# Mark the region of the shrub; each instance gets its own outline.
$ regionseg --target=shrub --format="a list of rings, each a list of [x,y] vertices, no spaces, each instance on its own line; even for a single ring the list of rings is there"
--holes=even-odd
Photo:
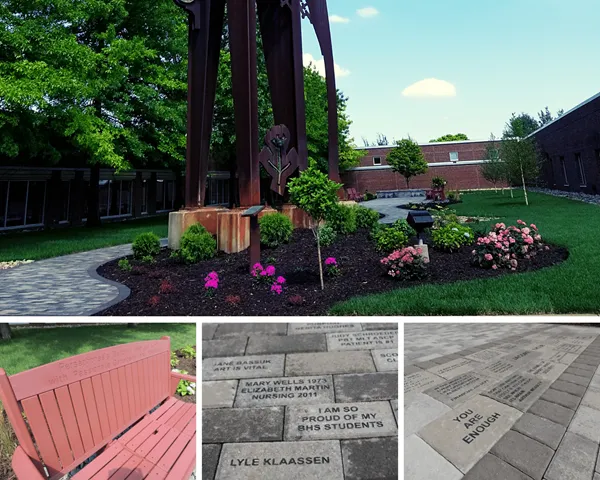
[[[396,220],[392,225],[392,229],[393,228],[400,231],[406,235],[409,238],[416,236],[417,232],[408,224],[407,220],[403,219],[398,219],[400,220]]]
[[[129,261],[126,258],[124,259],[119,260],[118,265],[118,266],[121,270],[130,272],[132,271],[132,267]]]
[[[439,176],[437,176],[432,178],[431,183],[433,188],[441,188],[445,186],[447,182],[446,181],[443,177]]]
[[[171,351],[171,355],[170,362],[172,368],[176,367],[179,363],[179,360],[175,352],[173,351]]]
[[[282,244],[289,242],[293,232],[293,225],[291,220],[286,215],[279,213],[273,213],[262,216],[259,220],[260,230],[260,239],[261,243],[269,247],[277,247]]]
[[[332,207],[326,219],[327,224],[329,224],[336,233],[342,235],[352,234],[356,232],[357,228],[356,207],[337,203],[334,207]]]
[[[427,274],[426,266],[429,260],[422,256],[422,248],[407,247],[401,250],[397,250],[385,258],[381,259],[381,263],[386,270],[388,275],[396,279],[407,280],[424,278]]]
[[[186,346],[182,348],[181,347],[180,352],[184,358],[188,359],[192,359],[196,358],[196,351],[193,346]]]
[[[452,191],[448,192],[447,197],[450,200],[456,202],[460,202],[461,200],[461,195],[459,190],[454,190],[456,191]]]
[[[150,264],[155,263],[155,260],[153,256],[149,255],[146,255],[141,258],[141,260],[142,262]]]
[[[378,223],[379,219],[379,213],[371,209],[364,207],[360,206],[356,206],[355,209],[356,224],[357,228],[367,229],[370,230]]]
[[[186,229],[184,233],[199,234],[207,233],[208,232],[206,228],[201,224],[200,223],[196,223],[191,225]]]
[[[434,221],[433,229],[438,229],[447,225],[450,223],[458,223],[458,218],[455,210],[449,208],[441,205],[437,205],[433,208],[427,209],[432,216]]]
[[[408,237],[402,231],[389,227],[382,227],[384,228],[379,228],[374,232],[373,236],[376,243],[376,247],[378,251],[386,253],[400,249],[408,243]]]
[[[320,245],[326,247],[332,245],[335,241],[337,237],[336,233],[331,226],[327,224],[324,224],[318,227],[318,233],[320,240]]]
[[[327,275],[333,277],[341,275],[341,271],[339,268],[337,261],[334,257],[330,257],[325,260],[325,270]]]
[[[181,239],[180,249],[178,253],[178,257],[188,264],[195,263],[215,257],[217,246],[216,241],[209,232],[197,233],[186,231]]]
[[[365,191],[364,198],[365,202],[366,201],[372,200],[377,198],[377,195],[374,193],[368,192],[370,191]]]
[[[459,223],[451,222],[438,229],[432,231],[433,246],[439,249],[452,252],[458,250],[461,246],[469,244],[474,240],[474,236],[472,230],[468,227],[460,225]]]
[[[159,237],[155,234],[151,232],[147,232],[138,235],[133,242],[132,247],[134,258],[139,259],[149,256],[153,257],[157,256],[160,252],[160,241]]]

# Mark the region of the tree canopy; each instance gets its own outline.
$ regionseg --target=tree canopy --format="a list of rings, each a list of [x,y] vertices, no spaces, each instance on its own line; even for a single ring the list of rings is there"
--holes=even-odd
[[[430,140],[430,143],[444,142],[457,141],[464,141],[469,140],[469,139],[466,134],[460,133],[456,133],[458,134],[447,134],[440,137],[439,138]]]
[[[397,141],[395,147],[391,150],[386,159],[388,164],[391,165],[393,171],[397,172],[404,176],[406,180],[407,188],[410,188],[409,183],[411,177],[426,173],[428,169],[428,165],[418,143],[409,138]]]

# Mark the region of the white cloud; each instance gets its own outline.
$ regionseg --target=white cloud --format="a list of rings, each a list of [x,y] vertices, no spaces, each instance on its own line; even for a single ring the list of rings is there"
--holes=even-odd
[[[306,52],[303,56],[303,65],[306,67],[312,63],[316,68],[316,69],[321,76],[325,77],[325,67],[324,58],[322,57],[318,60],[314,58],[312,54]],[[344,77],[350,75],[350,71],[341,67],[337,64],[334,65],[335,74],[336,78]]]
[[[357,14],[362,17],[365,18],[371,18],[376,16],[380,13],[379,12],[376,8],[372,7],[366,7],[357,10]]]
[[[456,89],[454,85],[446,81],[433,78],[429,78],[417,82],[407,87],[403,90],[402,95],[406,97],[456,97]]]
[[[329,18],[330,23],[349,23],[351,19],[337,15],[331,15]]]

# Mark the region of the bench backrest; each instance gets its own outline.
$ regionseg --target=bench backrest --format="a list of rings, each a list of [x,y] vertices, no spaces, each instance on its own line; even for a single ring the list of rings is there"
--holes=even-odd
[[[68,472],[94,453],[172,394],[170,376],[170,337],[164,337],[160,340],[130,343],[102,349],[70,357],[7,377],[0,368],[0,398],[3,402],[20,444],[41,470],[40,457],[52,478],[58,474]],[[40,456],[35,452],[25,422],[29,425]]]

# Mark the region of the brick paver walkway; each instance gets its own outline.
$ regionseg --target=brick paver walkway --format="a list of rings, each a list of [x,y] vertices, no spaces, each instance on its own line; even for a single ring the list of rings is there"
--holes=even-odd
[[[410,480],[532,480],[600,480],[600,328],[554,325],[516,324],[405,324],[405,406],[405,479]]]
[[[228,324],[203,324],[202,413],[202,480],[243,480],[258,479],[281,480],[339,480],[398,479],[397,405],[398,391],[398,367],[397,324],[353,323],[262,323]]]
[[[380,223],[392,223],[399,219],[406,219],[410,210],[398,208],[398,206],[410,203],[420,203],[426,201],[425,196],[418,196],[414,197],[384,198],[362,202],[359,204],[385,215],[384,217],[380,219]]]
[[[7,270],[0,270],[0,315],[25,315],[29,316],[42,315],[52,316],[57,315],[90,315],[101,309],[106,308],[114,301],[122,299],[128,292],[127,288],[101,278],[93,273],[96,267],[113,259],[131,254],[131,244],[100,249],[42,260]],[[167,242],[163,240],[163,246]]]

